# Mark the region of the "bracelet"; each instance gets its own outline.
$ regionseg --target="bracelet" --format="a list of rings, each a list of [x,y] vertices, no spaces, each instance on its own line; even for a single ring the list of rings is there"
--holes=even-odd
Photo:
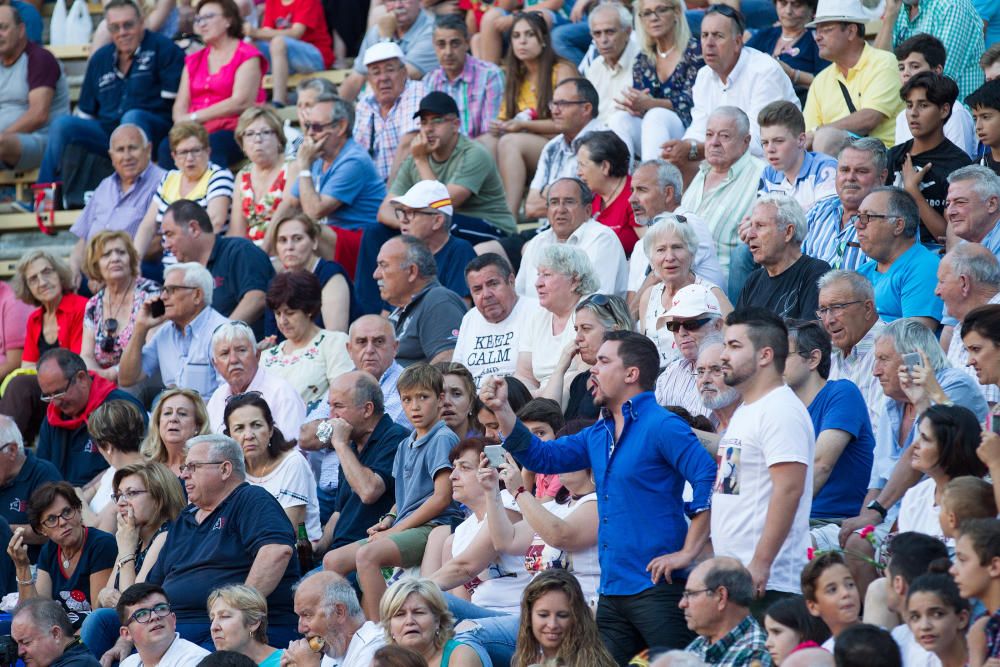
[[[136,559],[134,554],[122,558],[118,560],[118,566],[120,567],[128,562],[135,561]]]
[[[25,581],[16,578],[16,582],[20,585],[24,585],[26,586],[33,585],[35,582],[34,576]]]
[[[383,514],[379,519],[379,523],[380,523],[387,517],[391,517],[394,521],[397,519],[397,515],[393,513],[389,512],[390,513]]]
[[[518,496],[522,493],[526,491],[526,489],[523,485],[518,487],[513,495],[513,498],[516,503]]]
[[[298,174],[298,178],[303,179],[303,178],[308,179],[312,179],[312,175],[310,171],[307,171],[303,170]]]
[[[197,122],[198,118],[197,117],[197,112],[191,112],[189,115],[189,120],[192,122]]]

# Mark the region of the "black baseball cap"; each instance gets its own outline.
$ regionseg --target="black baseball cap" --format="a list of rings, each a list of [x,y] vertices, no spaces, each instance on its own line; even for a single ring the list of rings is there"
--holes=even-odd
[[[459,115],[459,110],[454,99],[448,95],[439,91],[428,93],[420,102],[418,110],[413,116],[415,119],[425,113],[429,113],[437,115],[446,115],[450,114]]]

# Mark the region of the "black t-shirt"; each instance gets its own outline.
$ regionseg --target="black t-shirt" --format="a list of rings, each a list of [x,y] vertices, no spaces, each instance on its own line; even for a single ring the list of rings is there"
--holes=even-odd
[[[994,160],[990,147],[983,147],[984,152],[983,153],[978,160],[979,164],[990,169],[1000,177],[1000,161]]]
[[[214,288],[212,300],[212,307],[227,318],[247,293],[254,290],[266,292],[275,272],[267,254],[246,238],[224,237],[217,237],[206,266],[214,278]],[[262,337],[264,324],[262,317],[252,322],[248,322],[257,337]]]
[[[90,578],[92,574],[105,570],[110,570],[114,567],[118,552],[116,539],[113,535],[95,528],[86,528],[85,542],[77,564],[72,574],[67,574],[63,568],[59,556],[59,547],[50,541],[43,545],[38,561],[38,569],[47,572],[52,582],[53,598],[61,603],[75,627],[79,627],[86,615],[92,611],[91,602],[95,600],[97,592],[90,589]]]
[[[758,268],[753,271],[742,289],[736,307],[756,306],[765,308],[784,318],[815,320],[818,306],[818,278],[831,269],[827,262],[803,254],[798,260],[778,276],[771,278],[763,267]]]
[[[593,402],[593,397],[588,387],[588,381],[590,377],[590,372],[586,371],[579,374],[572,380],[566,409],[564,415],[567,421],[574,419],[597,419],[599,415],[599,410]]]
[[[967,153],[945,138],[942,143],[928,151],[911,156],[914,168],[919,168],[930,162],[930,172],[924,176],[920,184],[921,193],[933,209],[943,216],[948,188],[948,175],[954,171],[972,163]],[[914,138],[902,144],[898,144],[889,150],[887,185],[896,184],[902,188],[902,171],[907,154],[912,150]],[[920,228],[920,239],[922,243],[935,242],[935,238],[922,222]]]

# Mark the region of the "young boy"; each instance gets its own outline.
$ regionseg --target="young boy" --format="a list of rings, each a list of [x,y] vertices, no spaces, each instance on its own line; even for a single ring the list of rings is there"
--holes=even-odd
[[[952,479],[943,491],[940,502],[939,522],[944,536],[953,539],[957,537],[961,526],[966,520],[975,519],[996,518],[998,512],[992,485],[981,478],[970,476],[963,476]]]
[[[903,85],[913,76],[919,73],[931,71],[942,75],[946,58],[946,50],[942,42],[936,37],[923,33],[918,33],[900,44],[894,51],[897,58]],[[963,104],[954,104],[952,114],[945,124],[944,135],[973,159],[977,152],[977,142],[975,136],[975,123],[969,110]],[[902,144],[913,137],[909,127],[906,110],[897,115],[896,123],[895,144]]]
[[[808,211],[816,201],[836,194],[835,185],[837,166],[837,160],[827,155],[806,150],[805,122],[801,111],[792,102],[778,101],[766,105],[758,115],[761,143],[768,163],[762,175],[758,188],[760,193],[778,192],[793,197],[802,207],[803,211]]]
[[[987,82],[966,98],[966,103],[972,111],[975,122],[976,135],[981,145],[978,163],[989,168],[1000,176],[1000,79],[995,79]]]
[[[369,538],[333,551],[324,560],[324,567],[345,576],[355,569],[362,592],[362,606],[368,619],[373,621],[379,619],[379,603],[386,589],[382,568],[409,567],[420,565],[430,532],[434,527],[461,518],[458,506],[452,500],[450,450],[458,441],[457,435],[446,426],[440,417],[440,408],[443,397],[443,377],[440,371],[424,362],[408,367],[400,376],[397,385],[402,405],[408,419],[414,427],[413,433],[399,443],[393,466],[396,504],[375,526],[368,530]]]
[[[906,105],[905,112],[913,139],[890,148],[887,183],[905,189],[916,201],[920,215],[920,242],[926,245],[937,246],[939,239],[945,237],[947,225],[943,215],[948,188],[947,175],[956,170],[971,163],[969,156],[945,137],[943,127],[951,115],[958,93],[957,83],[935,72],[921,72],[911,77],[902,87],[900,95]]]
[[[966,599],[978,598],[985,606],[989,615],[990,624],[1000,623],[1000,519],[971,519],[960,525],[953,565],[949,571],[958,587],[962,597]],[[986,631],[986,657],[1000,657],[1000,633]],[[983,627],[978,621],[970,632],[969,641],[971,647],[983,638],[973,636],[977,628]]]

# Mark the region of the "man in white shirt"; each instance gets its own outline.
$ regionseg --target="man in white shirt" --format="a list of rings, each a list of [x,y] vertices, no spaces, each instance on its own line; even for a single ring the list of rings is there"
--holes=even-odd
[[[123,591],[116,606],[116,610],[121,624],[121,637],[132,642],[137,650],[119,664],[123,667],[195,667],[209,652],[198,645],[182,638],[176,630],[176,616],[171,610],[169,601],[162,587],[149,583],[137,583]]]
[[[590,218],[592,192],[579,178],[559,178],[549,187],[547,214],[551,227],[541,232],[525,245],[515,284],[516,290],[519,295],[537,298],[535,287],[538,262],[545,247],[555,243],[565,243],[578,247],[586,253],[593,265],[600,284],[599,291],[604,294],[624,295],[627,287],[628,265],[620,242],[612,229]]]
[[[579,72],[592,83],[600,96],[600,102],[597,119],[605,124],[616,109],[616,100],[621,94],[623,89],[631,88],[633,84],[632,68],[639,50],[637,44],[630,39],[633,18],[628,8],[618,2],[603,2],[590,12],[588,19],[591,36],[599,56],[588,64],[582,65]]]

